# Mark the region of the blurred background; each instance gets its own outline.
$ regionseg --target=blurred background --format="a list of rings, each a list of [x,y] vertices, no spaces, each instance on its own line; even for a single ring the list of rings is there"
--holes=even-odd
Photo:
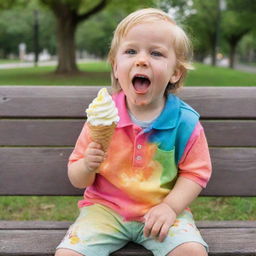
[[[113,32],[118,22],[131,12],[139,8],[150,7],[160,8],[170,14],[186,31],[191,37],[194,48],[194,58],[196,69],[201,72],[201,78],[193,76],[188,79],[187,85],[217,85],[221,83],[226,86],[255,85],[256,61],[256,0],[132,0],[126,1],[118,0],[0,0],[0,76],[2,69],[7,69],[21,67],[54,66],[51,68],[26,70],[27,80],[23,81],[17,70],[15,77],[20,79],[11,78],[4,72],[0,84],[49,84],[49,76],[44,80],[39,75],[52,73],[67,76],[79,75],[77,79],[65,81],[68,83],[80,85],[85,84],[110,84],[108,76],[109,68],[105,62]],[[209,68],[208,66],[217,67],[224,67],[244,71],[250,73],[248,81],[239,82],[238,73]],[[214,79],[211,84],[211,73],[219,72],[223,79],[218,82]],[[98,77],[102,78],[95,82],[92,71],[101,72]],[[80,64],[89,62],[93,65],[85,66]],[[59,75],[59,83],[63,85],[63,81]],[[52,84],[58,84],[58,79]],[[99,65],[94,65],[95,61]],[[13,73],[9,73],[12,78]]]

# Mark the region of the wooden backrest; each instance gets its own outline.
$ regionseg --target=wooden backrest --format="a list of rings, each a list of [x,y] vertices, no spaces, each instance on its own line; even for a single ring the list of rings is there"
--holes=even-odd
[[[79,87],[69,86],[60,86],[56,87],[48,86],[0,86],[0,195],[81,195],[82,191],[72,187],[67,179],[66,170],[67,160],[85,121],[85,115],[84,110],[95,96],[100,87],[83,86]],[[256,196],[256,88],[252,87],[187,87],[178,95],[201,114],[201,120],[207,135],[213,166],[213,173],[212,178],[202,195],[225,195]]]

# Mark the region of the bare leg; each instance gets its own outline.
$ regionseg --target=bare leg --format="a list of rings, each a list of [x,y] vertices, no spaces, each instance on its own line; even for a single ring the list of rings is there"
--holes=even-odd
[[[199,243],[193,242],[187,242],[183,244],[180,244],[182,245],[176,247],[174,250],[170,252],[167,256],[188,256],[186,255],[193,256],[206,256],[208,255],[204,246]]]
[[[60,248],[59,250],[58,248],[55,254],[55,256],[82,256],[82,254],[81,254],[69,249]]]

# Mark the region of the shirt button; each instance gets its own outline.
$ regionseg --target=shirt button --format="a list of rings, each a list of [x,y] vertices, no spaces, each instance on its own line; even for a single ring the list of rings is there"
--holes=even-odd
[[[139,143],[137,146],[137,149],[141,149],[142,147],[141,143],[140,145]]]
[[[142,157],[140,156],[136,156],[136,160],[139,161],[143,160],[142,159]]]

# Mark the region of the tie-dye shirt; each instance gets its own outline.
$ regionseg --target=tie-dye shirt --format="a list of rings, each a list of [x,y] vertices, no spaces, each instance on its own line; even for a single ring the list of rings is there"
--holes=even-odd
[[[168,195],[175,183],[178,176],[182,176],[191,180],[199,184],[200,186],[205,187],[211,175],[211,164],[207,142],[205,136],[204,131],[199,121],[199,114],[183,101],[173,94],[169,94],[164,108],[159,117],[154,120],[150,126],[145,129],[140,128],[132,122],[126,107],[126,99],[124,93],[121,92],[112,96],[117,106],[120,119],[109,147],[106,160],[101,164],[93,184],[85,189],[83,200],[79,201],[78,206],[82,207],[98,203],[102,204],[111,208],[120,214],[127,220],[136,220],[140,221],[146,212],[153,206],[158,204]],[[83,157],[87,146],[92,141],[89,137],[87,124],[85,123],[74,149],[69,160],[69,165]]]

